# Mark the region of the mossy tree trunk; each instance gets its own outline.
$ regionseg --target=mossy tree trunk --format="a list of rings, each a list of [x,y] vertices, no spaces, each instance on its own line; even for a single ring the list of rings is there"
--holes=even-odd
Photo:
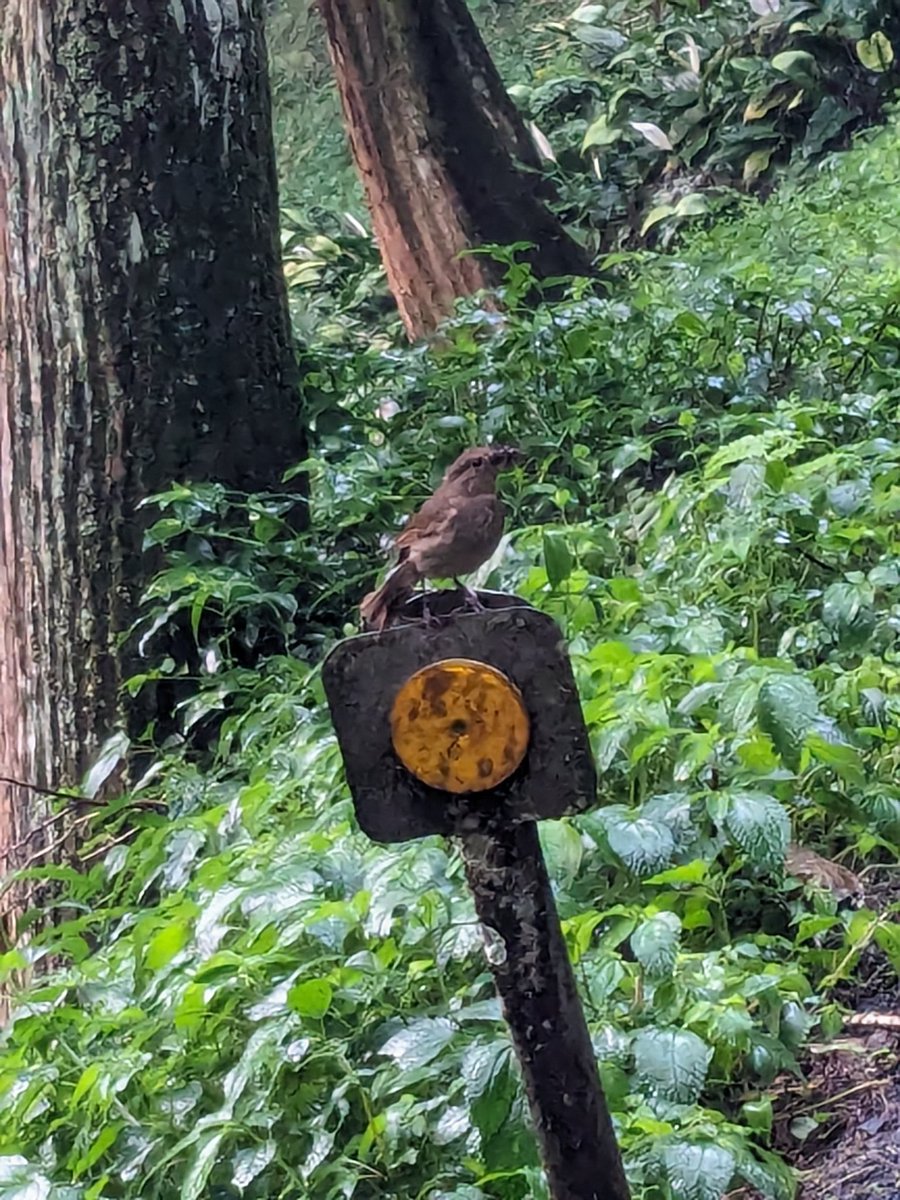
[[[52,789],[75,783],[96,746],[117,720],[121,669],[116,638],[132,621],[143,578],[141,499],[175,481],[215,480],[240,491],[280,489],[283,469],[306,456],[278,241],[277,196],[261,0],[5,0],[0,20],[0,672],[0,776]],[[36,792],[0,782],[0,873],[35,851]]]
[[[461,255],[462,251],[487,244],[534,243],[530,261],[539,278],[589,272],[587,258],[546,205],[549,194],[529,131],[505,89],[464,0],[320,0],[352,154],[364,186],[389,283],[411,338],[428,333],[451,311],[455,298],[498,283],[500,271],[486,255]]]

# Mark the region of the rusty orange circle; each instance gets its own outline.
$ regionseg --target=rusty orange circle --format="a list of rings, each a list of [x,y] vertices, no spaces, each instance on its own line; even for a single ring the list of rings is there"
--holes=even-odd
[[[503,673],[485,663],[466,659],[448,659],[430,665],[413,674],[400,689],[391,712],[391,736],[396,753],[407,770],[424,784],[458,794],[491,790],[509,777],[523,760],[529,741],[530,723],[520,691]]]

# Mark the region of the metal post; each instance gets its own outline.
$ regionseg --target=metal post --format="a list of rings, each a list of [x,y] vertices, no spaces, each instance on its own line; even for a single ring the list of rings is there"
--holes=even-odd
[[[463,835],[460,840],[469,884],[481,922],[500,936],[505,952],[490,965],[515,1046],[553,1200],[629,1200],[629,1194],[588,1031],[563,938],[535,823],[528,822]]]

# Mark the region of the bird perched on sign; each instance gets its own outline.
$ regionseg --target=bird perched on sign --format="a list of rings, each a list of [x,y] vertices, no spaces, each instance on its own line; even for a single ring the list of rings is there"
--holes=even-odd
[[[393,544],[399,552],[398,564],[380,588],[368,594],[359,606],[364,628],[378,630],[386,627],[422,579],[454,578],[472,573],[490,557],[498,546],[503,531],[505,510],[495,490],[498,474],[524,460],[521,452],[509,446],[492,446],[467,449],[448,468],[438,488],[409,520]]]

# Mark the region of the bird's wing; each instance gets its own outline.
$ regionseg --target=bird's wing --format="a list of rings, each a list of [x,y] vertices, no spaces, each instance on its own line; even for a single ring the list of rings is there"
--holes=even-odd
[[[448,510],[456,503],[439,494],[435,494],[428,498],[422,505],[409,519],[394,541],[394,546],[402,551],[404,547],[409,547],[421,538],[431,536],[435,529],[443,525],[446,520]]]

